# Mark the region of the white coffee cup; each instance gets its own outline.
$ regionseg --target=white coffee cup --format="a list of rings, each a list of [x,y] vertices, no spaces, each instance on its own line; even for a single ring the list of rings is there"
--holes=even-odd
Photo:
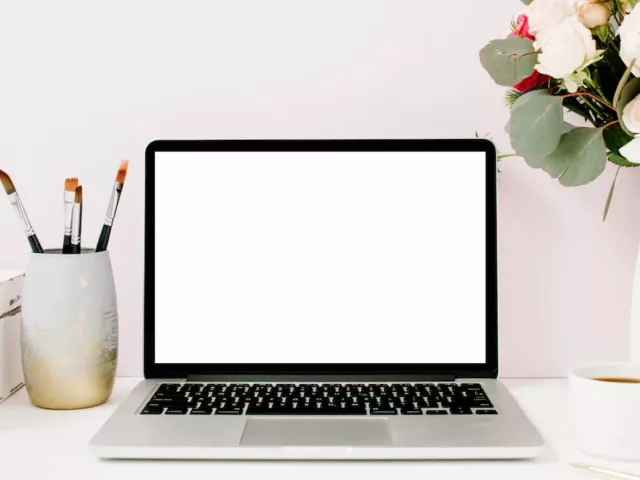
[[[578,448],[585,453],[611,460],[632,461],[640,461],[640,383],[626,383],[596,380],[600,378],[621,378],[640,379],[640,365],[627,363],[599,363],[576,366],[569,375],[572,403],[574,437]]]

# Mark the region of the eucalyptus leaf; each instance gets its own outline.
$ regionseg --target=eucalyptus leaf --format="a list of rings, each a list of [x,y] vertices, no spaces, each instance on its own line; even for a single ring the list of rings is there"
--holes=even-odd
[[[525,162],[531,167],[537,169],[542,168],[544,163],[545,157],[536,156],[524,157]],[[577,127],[566,122],[563,122],[562,129],[562,134],[567,133]]]
[[[591,182],[603,172],[607,161],[607,155],[602,128],[594,128],[578,127],[562,135],[558,148],[543,161],[543,169],[551,176],[558,179],[563,186],[579,186]]]
[[[634,133],[629,130],[624,124],[623,119],[623,113],[624,109],[628,103],[632,101],[640,92],[640,78],[634,78],[626,84],[621,93],[618,102],[616,106],[617,113],[620,120],[620,125],[624,132],[631,136],[634,136]]]
[[[552,95],[550,89],[539,89],[537,90],[533,90],[525,93],[518,97],[514,102],[511,108],[513,109],[523,105],[531,101],[531,100],[535,100],[541,97],[548,97]]]
[[[550,95],[548,91],[542,90],[528,93],[519,98],[514,104],[508,126],[508,131],[512,146],[519,155],[525,158],[543,158],[552,153],[557,148],[563,133],[563,116],[562,97]]]
[[[624,157],[611,151],[608,155],[608,160],[612,163],[621,167],[630,168],[639,167],[640,164],[631,162]]]
[[[528,5],[527,6],[531,4],[533,0],[521,0],[521,1],[524,5]]]
[[[530,76],[532,74],[537,63],[537,55],[533,46],[532,40],[515,35],[511,35],[506,38],[493,40],[480,50],[480,60],[482,65],[496,83],[502,86],[511,86]]]

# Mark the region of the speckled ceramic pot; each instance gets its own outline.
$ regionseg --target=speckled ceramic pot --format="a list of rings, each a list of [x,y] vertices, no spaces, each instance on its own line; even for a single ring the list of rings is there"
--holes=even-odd
[[[81,254],[60,254],[59,250],[49,250],[42,254],[31,254],[27,267],[23,295],[21,339],[22,362],[27,392],[32,403],[39,407],[51,409],[75,409],[91,407],[104,403],[111,396],[116,372],[118,345],[118,324],[116,295],[110,257],[107,251],[97,253],[91,250],[83,250]]]

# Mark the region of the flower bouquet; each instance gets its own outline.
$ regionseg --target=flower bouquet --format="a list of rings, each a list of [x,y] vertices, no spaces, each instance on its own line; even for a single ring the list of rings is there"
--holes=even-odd
[[[640,166],[640,7],[635,8],[638,0],[523,0],[525,11],[512,21],[511,33],[502,39],[492,40],[480,52],[480,60],[484,68],[498,85],[509,87],[504,100],[510,108],[510,118],[506,127],[514,153],[500,156],[521,156],[530,167],[542,169],[565,186],[578,186],[591,182],[603,172],[608,161],[620,167],[630,167]],[[605,219],[615,186],[615,178],[605,208]]]

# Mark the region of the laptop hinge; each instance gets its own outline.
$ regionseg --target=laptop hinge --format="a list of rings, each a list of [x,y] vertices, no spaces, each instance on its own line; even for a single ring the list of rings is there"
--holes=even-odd
[[[375,383],[428,382],[444,382],[455,381],[456,376],[446,374],[436,375],[374,374],[364,374],[360,375],[346,374],[234,374],[196,374],[187,376],[187,382],[221,382],[242,383],[261,382],[298,383],[302,382],[321,383]]]

